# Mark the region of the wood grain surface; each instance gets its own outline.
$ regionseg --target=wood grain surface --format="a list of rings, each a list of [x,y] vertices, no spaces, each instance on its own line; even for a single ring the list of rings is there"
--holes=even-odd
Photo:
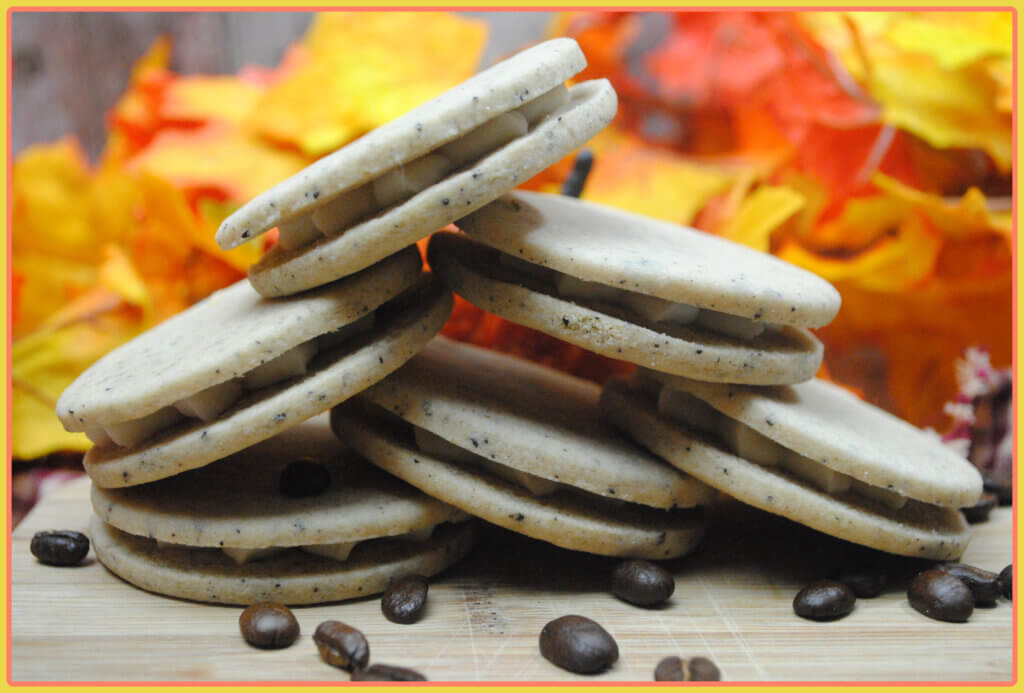
[[[729,681],[848,680],[1009,681],[1013,608],[1008,600],[975,612],[966,625],[931,621],[909,608],[903,584],[872,600],[859,600],[852,615],[830,624],[805,621],[792,614],[792,598],[803,584],[825,574],[836,558],[856,553],[852,546],[727,500],[709,511],[709,534],[695,554],[666,564],[676,575],[676,593],[663,609],[638,609],[611,597],[605,585],[615,560],[570,552],[493,529],[467,560],[433,582],[425,619],[410,627],[390,623],[381,615],[379,599],[294,609],[304,634],[291,648],[264,652],[245,645],[238,632],[239,608],[195,604],[141,592],[106,572],[91,554],[80,568],[55,568],[38,564],[29,552],[29,539],[38,529],[86,529],[90,512],[85,479],[64,486],[45,498],[13,534],[12,565],[13,679],[17,681],[60,680],[115,681],[187,680],[346,681],[349,675],[322,664],[310,637],[321,620],[338,619],[362,629],[371,644],[371,661],[415,667],[434,680],[619,680],[650,681],[657,661],[666,655],[711,657]],[[600,622],[617,639],[621,657],[612,669],[596,677],[579,677],[560,670],[540,657],[536,638],[546,621],[568,613],[584,614]],[[1011,561],[1011,510],[1000,507],[976,532],[963,561],[997,572]]]

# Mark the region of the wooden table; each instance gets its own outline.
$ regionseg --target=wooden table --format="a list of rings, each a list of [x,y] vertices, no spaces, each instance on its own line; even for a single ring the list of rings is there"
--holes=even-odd
[[[729,681],[790,680],[1010,680],[1013,608],[1003,599],[995,608],[977,609],[966,625],[931,621],[910,608],[901,587],[872,600],[859,600],[853,613],[840,621],[820,624],[795,617],[790,604],[799,587],[826,572],[828,564],[851,546],[730,501],[711,510],[708,537],[694,554],[667,564],[677,576],[676,592],[667,607],[645,611],[619,601],[605,590],[608,573],[616,561],[565,551],[499,530],[492,531],[469,558],[432,584],[426,617],[414,626],[399,626],[383,619],[377,599],[295,609],[304,636],[291,648],[264,652],[246,646],[238,632],[239,608],[195,604],[144,593],[112,576],[90,556],[81,568],[55,568],[38,564],[29,552],[29,539],[38,529],[86,529],[88,520],[87,482],[83,479],[61,488],[42,501],[13,534],[12,563],[13,680],[138,680],[347,680],[348,675],[321,663],[310,637],[319,622],[336,618],[362,629],[370,642],[372,661],[415,667],[434,680],[503,680],[520,681],[584,679],[556,668],[538,655],[537,636],[546,621],[568,613],[584,614],[600,622],[617,639],[621,658],[608,673],[587,679],[650,681],[657,661],[667,655],[711,657]],[[979,526],[963,561],[997,572],[1011,561],[1011,509],[1001,508]]]

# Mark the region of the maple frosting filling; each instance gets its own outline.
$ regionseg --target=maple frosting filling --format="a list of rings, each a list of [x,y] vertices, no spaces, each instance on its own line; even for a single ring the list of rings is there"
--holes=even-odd
[[[280,245],[286,250],[295,250],[313,243],[323,237],[338,234],[357,221],[402,202],[441,180],[448,174],[482,158],[528,132],[533,127],[569,101],[569,93],[564,84],[557,86],[514,110],[499,114],[458,138],[412,161],[399,165],[364,184],[337,194],[312,211],[278,224]]]
[[[582,280],[546,267],[522,260],[499,250],[499,264],[505,268],[551,284],[559,298],[586,302],[595,301],[608,303],[632,312],[651,324],[666,323],[681,326],[697,326],[719,334],[747,340],[755,338],[765,331],[779,329],[774,324],[757,321],[741,316],[639,293],[596,282]]]
[[[292,378],[305,375],[310,361],[319,353],[334,350],[352,338],[371,330],[375,323],[375,313],[371,312],[356,321],[302,343],[234,379],[211,386],[162,408],[146,416],[127,421],[87,427],[85,433],[94,444],[132,447],[185,419],[199,419],[205,422],[213,421],[248,392],[263,389]]]
[[[262,560],[292,549],[298,549],[305,552],[341,562],[347,560],[352,550],[361,542],[381,539],[420,542],[426,541],[432,536],[436,524],[425,528],[387,537],[378,537],[350,542],[340,542],[328,544],[318,544],[287,547],[243,548],[193,547],[185,545],[155,540],[158,548],[187,548],[193,550],[202,550],[221,551],[239,565]],[[450,521],[460,521],[468,519],[468,515],[464,514]]]
[[[658,412],[666,417],[683,423],[690,428],[710,434],[724,444],[727,449],[742,458],[759,465],[780,467],[792,475],[828,494],[851,493],[874,500],[894,510],[905,506],[906,497],[887,489],[876,487],[834,470],[793,450],[787,449],[750,427],[718,411],[702,400],[686,392],[662,386],[658,396]]]

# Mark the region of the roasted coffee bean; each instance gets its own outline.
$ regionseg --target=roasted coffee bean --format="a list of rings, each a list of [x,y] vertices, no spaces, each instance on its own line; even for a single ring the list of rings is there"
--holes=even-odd
[[[618,659],[618,647],[611,635],[591,619],[577,615],[567,615],[549,622],[543,628],[539,637],[540,652],[544,658],[561,668],[576,673],[584,674],[595,673],[605,670]]]
[[[330,665],[348,671],[363,669],[369,660],[370,655],[368,642],[362,632],[339,621],[331,620],[320,623],[314,634],[313,639],[324,662]]]
[[[913,579],[908,590],[908,599],[912,607],[921,613],[933,619],[954,622],[966,622],[974,609],[974,596],[965,583],[941,568],[936,568],[921,573]]]
[[[999,499],[994,493],[984,492],[977,503],[973,506],[967,507],[961,509],[968,523],[974,524],[986,522],[993,508],[997,506]]]
[[[881,572],[869,569],[849,569],[839,573],[836,577],[837,581],[847,585],[854,593],[857,598],[873,598],[882,593],[888,582],[888,576]]]
[[[1012,486],[1007,484],[1002,484],[985,474],[982,474],[983,482],[983,490],[996,495],[1000,506],[1012,505]]]
[[[632,560],[620,563],[612,572],[611,587],[613,593],[622,600],[638,606],[652,606],[660,604],[667,600],[674,592],[675,582],[670,572],[661,566],[651,562],[642,560]]]
[[[48,565],[61,566],[71,566],[79,564],[88,553],[90,544],[88,538],[80,532],[70,530],[38,531],[32,538],[30,545],[31,553],[41,562]]]
[[[280,604],[271,602],[259,602],[247,607],[240,616],[239,625],[242,636],[251,645],[265,649],[278,649],[288,647],[296,641],[300,632],[300,627],[293,613],[286,607]]]
[[[351,677],[351,681],[425,681],[428,679],[419,672],[412,669],[382,664],[375,664],[367,668],[354,671]]]
[[[303,460],[290,463],[282,471],[279,478],[279,489],[281,494],[285,496],[295,498],[316,496],[324,492],[330,484],[331,480],[330,473],[325,465],[313,461]]]
[[[995,604],[1000,592],[999,576],[995,573],[962,563],[943,564],[940,569],[944,570],[962,581],[972,592],[976,606],[991,606]]]
[[[697,657],[685,660],[675,656],[662,658],[654,671],[654,681],[720,681],[721,677],[718,667],[709,659],[702,657]]]
[[[1005,598],[1012,599],[1012,564],[1005,567],[999,574],[999,580],[1001,592]]]
[[[808,585],[798,592],[793,601],[793,608],[796,614],[804,618],[820,621],[827,621],[841,618],[849,614],[854,608],[856,596],[853,590],[845,584],[832,580],[819,580]]]
[[[394,623],[405,624],[412,624],[419,620],[423,612],[427,599],[429,584],[426,578],[420,575],[410,575],[391,584],[384,593],[381,600],[381,609],[386,618]]]

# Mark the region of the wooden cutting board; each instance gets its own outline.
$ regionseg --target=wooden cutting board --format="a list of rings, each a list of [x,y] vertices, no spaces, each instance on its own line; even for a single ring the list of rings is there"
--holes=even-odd
[[[434,680],[585,680],[556,668],[538,655],[537,637],[545,622],[568,613],[584,614],[600,622],[617,640],[621,657],[610,671],[587,680],[650,681],[657,661],[667,655],[711,657],[729,681],[796,680],[888,680],[1009,681],[1011,676],[1012,606],[1002,599],[995,608],[977,609],[967,624],[948,624],[927,619],[908,607],[903,586],[872,600],[859,600],[853,614],[834,623],[818,623],[796,618],[790,603],[801,585],[824,574],[828,562],[850,546],[775,517],[728,501],[712,509],[707,539],[693,555],[666,564],[676,574],[676,592],[667,607],[645,611],[621,602],[607,592],[606,581],[615,560],[573,553],[495,529],[465,562],[434,581],[430,591],[427,615],[415,626],[390,624],[381,614],[378,599],[294,609],[304,634],[294,646],[280,651],[259,651],[246,645],[237,631],[240,608],[195,604],[141,592],[111,575],[90,555],[82,567],[58,568],[38,564],[28,551],[31,534],[41,529],[86,529],[89,517],[88,482],[83,479],[64,486],[45,498],[12,535],[12,672],[14,681],[63,680],[110,681],[191,680],[241,681],[348,680],[347,674],[321,663],[310,636],[321,621],[335,618],[360,628],[370,641],[372,661],[415,667]],[[1012,511],[1003,507],[977,527],[964,561],[997,572],[1012,560]]]

